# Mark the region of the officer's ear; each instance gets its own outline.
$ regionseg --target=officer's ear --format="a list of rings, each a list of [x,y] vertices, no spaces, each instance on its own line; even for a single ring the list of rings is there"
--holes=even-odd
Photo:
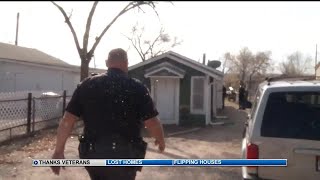
[[[105,62],[105,63],[107,67],[109,67],[109,63],[107,59]]]

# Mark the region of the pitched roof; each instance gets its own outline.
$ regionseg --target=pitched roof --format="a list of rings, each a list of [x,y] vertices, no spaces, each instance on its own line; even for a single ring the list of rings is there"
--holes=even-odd
[[[223,73],[220,71],[212,68],[208,66],[202,64],[196,61],[181,55],[172,51],[169,51],[160,55],[149,59],[145,61],[129,67],[129,71],[148,64],[153,62],[157,61],[166,57],[172,60],[176,61],[185,65],[191,67],[200,71],[213,77],[220,79],[223,77]]]
[[[67,68],[74,71],[80,71],[80,70],[79,66],[69,64],[62,60],[45,53],[36,49],[18,46],[16,46],[11,44],[3,43],[0,42],[0,59],[19,62],[30,63],[36,64],[53,66],[58,67]],[[99,72],[103,72],[107,71],[105,69],[95,68],[89,68],[89,71]]]
[[[3,59],[19,61],[24,62],[34,63],[38,64],[51,65],[63,67],[75,67],[61,60],[50,55],[40,51],[36,49],[18,46],[13,45],[0,42],[0,58]]]

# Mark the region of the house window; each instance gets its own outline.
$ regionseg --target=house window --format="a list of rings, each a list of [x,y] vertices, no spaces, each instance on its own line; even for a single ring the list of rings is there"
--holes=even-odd
[[[199,77],[195,76],[191,78],[191,110],[190,110],[192,114],[204,114],[204,87],[205,77]]]

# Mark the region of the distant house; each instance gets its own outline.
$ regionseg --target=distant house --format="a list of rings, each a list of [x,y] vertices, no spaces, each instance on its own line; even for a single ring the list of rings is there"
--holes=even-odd
[[[38,50],[30,48],[22,47],[4,43],[0,43],[0,92],[32,91],[58,91],[67,90],[67,94],[72,94],[77,84],[80,80],[80,68],[77,66],[71,65],[59,59]],[[100,69],[90,69],[91,73],[92,71],[99,72],[105,71]]]
[[[140,80],[150,89],[151,95],[158,110],[161,121],[165,124],[180,124],[178,125],[195,124],[202,125],[209,124],[216,114],[216,110],[222,106],[222,91],[223,73],[217,70],[190,59],[174,52],[170,51],[166,53],[129,67],[129,76]]]

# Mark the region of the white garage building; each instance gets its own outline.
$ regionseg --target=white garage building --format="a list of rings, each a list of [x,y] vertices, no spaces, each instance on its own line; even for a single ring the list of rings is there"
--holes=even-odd
[[[0,43],[0,92],[7,92],[30,91],[58,91],[67,90],[67,94],[70,95],[72,94],[76,86],[80,80],[80,67],[78,66],[71,65],[59,59],[38,50],[30,48],[22,47],[4,43]],[[90,69],[90,72],[103,72],[106,70],[100,69]]]

